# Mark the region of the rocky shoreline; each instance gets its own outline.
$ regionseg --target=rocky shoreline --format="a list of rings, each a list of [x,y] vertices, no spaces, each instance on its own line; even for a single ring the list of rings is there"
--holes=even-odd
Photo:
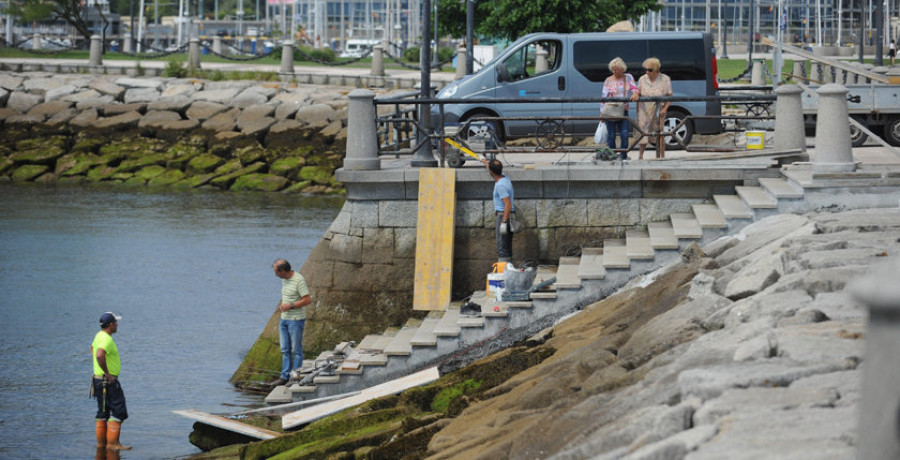
[[[3,71],[0,75],[0,135],[5,141],[0,147],[0,180],[14,181],[112,183],[166,187],[316,193],[343,193],[343,186],[334,180],[334,171],[342,165],[345,148],[348,93],[352,88],[255,81],[211,81],[194,79],[130,77],[98,75],[61,75],[39,72],[17,73]]]

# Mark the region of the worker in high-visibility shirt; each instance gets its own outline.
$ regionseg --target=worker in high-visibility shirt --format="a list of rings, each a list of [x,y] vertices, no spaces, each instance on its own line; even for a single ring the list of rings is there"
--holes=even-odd
[[[93,378],[92,382],[93,394],[98,402],[98,409],[95,420],[95,428],[97,440],[97,447],[105,447],[109,450],[130,450],[131,446],[125,446],[119,443],[121,424],[128,416],[125,398],[119,379],[121,368],[121,362],[117,347],[112,337],[118,330],[118,321],[122,318],[110,312],[102,313],[99,321],[101,330],[97,332],[91,346],[91,351],[93,366]]]

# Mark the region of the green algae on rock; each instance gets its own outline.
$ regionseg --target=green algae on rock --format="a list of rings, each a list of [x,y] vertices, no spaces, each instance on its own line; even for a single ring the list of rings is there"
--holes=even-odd
[[[256,173],[244,175],[237,178],[230,188],[233,191],[255,191],[274,192],[282,189],[288,184],[288,179],[274,174]]]

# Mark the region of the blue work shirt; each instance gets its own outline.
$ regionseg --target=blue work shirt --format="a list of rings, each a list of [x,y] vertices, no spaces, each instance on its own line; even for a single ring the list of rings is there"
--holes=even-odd
[[[493,190],[493,202],[496,212],[503,212],[505,208],[503,201],[503,199],[508,197],[510,199],[511,207],[510,212],[515,212],[514,197],[514,192],[512,184],[509,178],[504,176],[496,181]]]

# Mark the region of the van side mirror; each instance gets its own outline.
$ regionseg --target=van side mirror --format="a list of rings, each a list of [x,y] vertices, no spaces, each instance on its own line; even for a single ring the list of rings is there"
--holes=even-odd
[[[508,69],[505,63],[504,63],[497,66],[497,81],[502,82],[509,81]]]

